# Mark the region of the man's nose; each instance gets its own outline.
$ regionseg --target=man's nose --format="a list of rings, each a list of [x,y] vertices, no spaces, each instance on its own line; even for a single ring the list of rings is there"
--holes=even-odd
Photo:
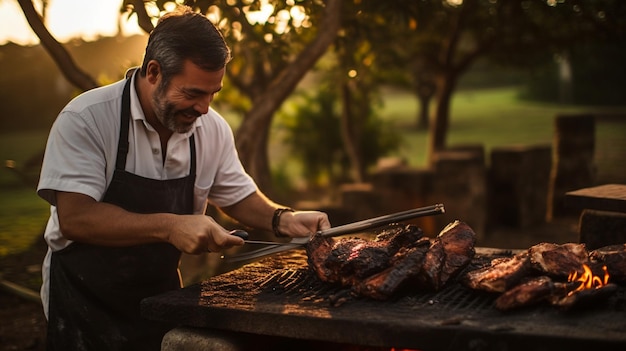
[[[208,97],[199,99],[194,106],[194,109],[198,112],[202,114],[207,114],[211,103],[213,99],[213,95]]]
[[[199,102],[194,105],[194,110],[201,114],[205,114],[208,113],[209,108],[210,104],[209,102]]]

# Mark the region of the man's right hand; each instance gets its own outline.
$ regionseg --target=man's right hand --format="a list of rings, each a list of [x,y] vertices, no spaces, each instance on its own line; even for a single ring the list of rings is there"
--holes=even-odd
[[[211,217],[203,215],[179,215],[168,237],[169,242],[183,252],[193,254],[200,254],[208,251],[217,252],[236,246],[240,246],[244,244],[243,238],[233,235],[221,226]]]

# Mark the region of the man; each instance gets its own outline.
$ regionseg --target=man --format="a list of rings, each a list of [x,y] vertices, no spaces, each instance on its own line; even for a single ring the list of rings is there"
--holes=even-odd
[[[242,245],[244,240],[233,235],[204,214],[207,201],[246,226],[273,231],[278,235],[301,237],[330,227],[327,215],[316,211],[294,211],[275,204],[264,196],[245,172],[237,156],[232,133],[226,122],[209,105],[220,88],[230,52],[222,36],[209,20],[185,7],[163,17],[150,36],[141,68],[122,81],[84,93],[69,103],[59,115],[50,133],[37,193],[51,204],[51,215],[44,235],[49,247],[43,266],[42,300],[48,323],[48,348],[58,350],[158,350],[163,335],[170,326],[144,320],[139,316],[140,299],[180,287],[178,264],[181,252],[196,254]]]

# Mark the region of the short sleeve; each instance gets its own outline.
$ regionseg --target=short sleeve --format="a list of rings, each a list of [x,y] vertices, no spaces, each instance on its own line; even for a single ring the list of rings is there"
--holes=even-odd
[[[37,190],[38,195],[51,204],[55,205],[54,191],[74,192],[84,194],[97,200],[101,199],[106,188],[106,168],[107,164],[104,149],[104,142],[88,111],[81,113],[70,111],[63,111],[57,118],[52,128],[48,139],[39,182]]]

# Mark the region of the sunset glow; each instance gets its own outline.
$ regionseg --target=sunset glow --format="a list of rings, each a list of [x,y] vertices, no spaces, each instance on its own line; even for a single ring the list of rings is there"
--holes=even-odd
[[[129,35],[143,33],[138,26],[135,15],[128,20],[126,16],[120,17],[119,12],[121,1],[99,0],[49,0],[46,17],[46,25],[51,34],[60,42],[66,42],[75,38],[81,38],[88,41],[92,41],[102,36],[115,36],[118,32],[118,20],[121,25],[123,35]],[[20,7],[16,1],[0,0],[0,46],[10,41],[20,45],[33,45],[38,44],[39,40],[32,31],[25,18]],[[40,10],[40,1],[34,1],[35,6]]]

